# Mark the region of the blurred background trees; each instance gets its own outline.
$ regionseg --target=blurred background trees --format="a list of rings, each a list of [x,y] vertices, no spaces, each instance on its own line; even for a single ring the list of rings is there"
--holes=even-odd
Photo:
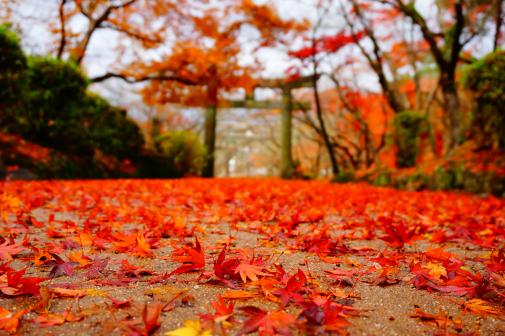
[[[311,106],[291,110],[291,176],[343,180],[364,179],[374,183],[409,188],[456,188],[497,193],[505,175],[504,149],[503,28],[504,2],[500,0],[407,1],[403,0],[307,0],[295,2],[280,0],[173,1],[143,0],[53,0],[42,3],[31,0],[17,0],[0,3],[0,20],[11,24],[0,29],[1,134],[11,150],[1,152],[8,167],[20,160],[8,157],[17,146],[12,136],[58,153],[66,168],[76,158],[94,163],[101,176],[181,176],[202,174],[206,176],[280,175],[281,163],[281,106],[258,101],[282,102],[282,91],[258,87],[263,79],[275,77],[287,84],[303,77],[314,78],[310,87],[292,89],[292,101],[309,101]],[[55,177],[62,172],[46,173]],[[260,106],[254,109],[236,107]]]

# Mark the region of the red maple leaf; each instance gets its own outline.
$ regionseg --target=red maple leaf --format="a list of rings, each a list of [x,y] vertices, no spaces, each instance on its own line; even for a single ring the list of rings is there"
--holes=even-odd
[[[230,302],[231,303],[226,303],[225,299],[220,295],[217,300],[211,303],[215,310],[215,314],[199,314],[200,318],[205,321],[210,320],[217,322],[223,322],[228,320],[232,317],[234,310],[234,304]]]
[[[235,283],[237,282],[237,275],[235,271],[240,262],[239,258],[231,258],[226,261],[226,254],[227,246],[225,246],[219,255],[217,259],[214,264],[214,273],[219,280],[223,282],[227,286],[232,288],[236,287]]]
[[[505,247],[501,248],[492,252],[489,262],[487,264],[487,268],[493,272],[505,272]]]
[[[287,305],[289,301],[293,301],[297,303],[301,303],[304,299],[300,292],[307,283],[307,279],[303,271],[298,268],[298,272],[291,276],[288,280],[285,288],[280,289],[276,290],[273,294],[279,296],[283,307]]]
[[[78,263],[65,261],[62,258],[57,255],[53,253],[51,253],[52,256],[54,260],[52,260],[47,264],[54,264],[54,265],[50,272],[49,277],[54,278],[64,274],[70,276],[74,273],[73,272],[74,267],[79,265]]]
[[[40,291],[39,283],[48,280],[47,278],[29,277],[23,277],[27,269],[23,269],[19,271],[15,271],[7,272],[7,284],[0,284],[0,290],[3,294],[11,296],[27,294],[38,295]]]
[[[0,246],[0,260],[10,261],[12,260],[12,256],[17,254],[23,251],[25,248],[21,242],[21,244],[17,244],[12,241],[10,243],[6,240],[4,240],[2,244]]]
[[[161,324],[159,321],[159,317],[164,305],[158,302],[155,302],[151,304],[145,304],[142,313],[142,318],[144,323],[145,331],[145,335],[149,335],[158,329]]]
[[[323,299],[318,301],[306,303],[304,308],[298,318],[304,318],[308,321],[308,326],[324,326],[326,330],[336,331],[340,331],[349,325],[347,318],[348,316],[359,315],[359,311],[349,306],[342,305],[327,299]]]
[[[295,322],[294,316],[282,311],[278,311],[268,312],[253,306],[240,307],[240,310],[250,317],[245,321],[243,326],[239,333],[240,335],[255,332],[257,331],[259,335],[291,335],[290,328]]]
[[[387,244],[395,248],[400,249],[406,244],[411,242],[419,238],[419,233],[420,227],[415,225],[407,225],[403,220],[396,224],[393,224],[390,218],[386,219],[383,219],[383,224],[382,229],[385,233],[385,235],[379,238],[384,240]]]
[[[170,273],[170,275],[186,273],[196,271],[202,271],[205,267],[205,257],[200,244],[197,237],[195,237],[195,246],[185,247],[178,249],[173,252],[173,258],[178,261],[184,263],[182,265]]]

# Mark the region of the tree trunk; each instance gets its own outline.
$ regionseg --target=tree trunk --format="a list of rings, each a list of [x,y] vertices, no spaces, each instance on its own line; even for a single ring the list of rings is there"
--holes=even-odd
[[[152,144],[154,148],[158,149],[156,140],[161,133],[161,120],[157,117],[156,116],[152,118],[151,122],[151,126],[150,139]]]
[[[293,177],[295,170],[292,158],[292,99],[291,90],[288,88],[283,88],[282,93],[282,101],[283,105],[281,113],[281,178],[289,179]]]
[[[501,34],[501,29],[503,22],[503,0],[497,0],[496,3],[495,24],[495,30],[493,47],[493,51],[497,50],[499,46]]]
[[[217,70],[216,66],[211,66],[209,70],[209,82],[207,85],[207,95],[208,105],[205,112],[204,131],[204,143],[206,150],[206,157],[202,174],[203,177],[214,177],[214,170],[215,148],[216,136],[217,114],[217,97],[218,91]]]
[[[450,135],[446,145],[447,149],[446,153],[451,150],[458,145],[461,139],[461,134],[460,107],[460,103],[455,81],[451,80],[441,79],[441,86],[443,97],[443,104],[444,112],[447,116],[450,129]]]
[[[317,117],[319,122],[324,143],[327,150],[331,165],[333,177],[336,177],[339,173],[339,169],[333,149],[326,128],[322,113],[322,109],[318,90],[317,83],[317,79],[318,77],[316,72],[314,72],[313,77],[313,86]]]
[[[204,143],[206,150],[206,157],[203,170],[203,177],[214,177],[214,165],[215,149],[216,129],[217,109],[217,105],[211,105],[206,108],[205,114]]]

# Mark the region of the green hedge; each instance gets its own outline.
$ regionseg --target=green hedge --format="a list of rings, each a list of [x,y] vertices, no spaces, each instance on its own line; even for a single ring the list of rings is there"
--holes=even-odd
[[[465,74],[464,81],[465,87],[469,89],[474,93],[476,104],[473,112],[472,131],[472,135],[479,145],[483,147],[491,147],[505,149],[505,51],[500,51],[490,54],[469,66]]]
[[[4,25],[0,25],[0,126],[7,123],[11,123],[15,121],[15,115],[24,109],[23,96],[26,89],[26,72],[28,68],[27,60],[20,46],[19,38]]]
[[[394,120],[395,138],[395,142],[397,149],[397,154],[396,158],[397,162],[397,167],[402,168],[415,166],[420,147],[420,136],[423,132],[427,132],[429,125],[424,114],[420,112],[407,110],[409,111],[403,111],[395,115]]]
[[[137,124],[127,116],[127,112],[125,110],[112,106],[105,100],[98,96],[88,94],[86,98],[87,115],[86,124],[88,128],[88,137],[94,147],[106,154],[111,155],[119,159],[134,158],[140,153],[144,145],[144,138]]]
[[[431,174],[426,174],[419,171],[408,175],[397,175],[390,171],[385,171],[377,172],[372,180],[366,180],[377,186],[389,186],[400,189],[414,191],[429,189],[430,190],[459,190],[473,193],[484,194],[489,194],[500,197],[505,197],[505,176],[496,174],[495,172],[474,172],[466,168],[461,164],[452,164],[445,167],[439,167]]]
[[[89,80],[76,64],[49,57],[26,57],[21,49],[18,37],[5,26],[0,26],[0,110],[2,114],[0,120],[1,130],[20,135],[29,141],[55,150],[71,157],[77,157],[88,163],[92,161],[97,151],[120,160],[128,158],[135,159],[141,151],[144,144],[144,138],[137,124],[127,116],[126,111],[110,105],[106,100],[95,94],[88,92]]]
[[[187,174],[194,175],[201,175],[206,153],[205,149],[200,140],[197,134],[189,131],[170,131],[162,134],[155,139],[155,145],[159,152],[168,159],[167,169],[172,170],[176,176],[182,176]]]

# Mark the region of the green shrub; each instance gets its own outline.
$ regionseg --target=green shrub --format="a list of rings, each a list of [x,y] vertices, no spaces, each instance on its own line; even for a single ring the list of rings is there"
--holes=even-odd
[[[505,148],[505,82],[504,78],[505,74],[505,51],[497,51],[486,56],[482,59],[472,64],[466,72],[464,80],[465,87],[473,91],[476,103],[473,114],[472,129],[472,137],[483,147],[497,147],[503,149]]]
[[[471,171],[462,164],[458,163],[453,163],[445,167],[439,167],[429,176],[418,173],[392,181],[393,186],[401,189],[412,190],[418,190],[426,188],[433,190],[460,190],[473,193],[482,194],[489,194],[501,197],[505,197],[505,176],[496,173],[491,171],[477,172]]]
[[[6,26],[0,26],[0,125],[4,131],[21,135],[25,139],[53,150],[57,154],[48,166],[42,163],[32,162],[16,157],[8,160],[7,164],[26,166],[36,170],[39,176],[48,178],[59,177],[63,178],[82,177],[104,177],[116,174],[102,160],[114,163],[114,159],[108,160],[107,155],[119,159],[136,159],[144,144],[144,138],[137,124],[127,117],[126,111],[110,105],[106,100],[87,91],[89,80],[76,64],[49,57],[26,57],[21,49],[18,37]]]
[[[100,178],[113,177],[109,171],[102,165],[91,158],[72,158],[62,154],[53,152],[49,163],[47,164],[36,164],[36,174],[41,178],[47,179],[50,178],[66,179],[85,178]]]
[[[456,189],[456,176],[454,170],[450,169],[445,169],[441,167],[437,167],[433,173],[430,180],[430,186],[429,184],[430,189],[441,190],[447,190]]]
[[[192,175],[200,175],[205,158],[206,152],[198,137],[198,135],[189,131],[171,131],[160,135],[155,141],[155,145],[164,156],[169,160],[170,164],[175,170],[177,176]]]
[[[415,166],[417,157],[419,153],[420,139],[420,135],[424,132],[428,131],[428,123],[424,114],[417,111],[403,111],[395,115],[394,121],[395,135],[395,141],[397,148],[397,167],[403,168]]]
[[[416,172],[412,174],[396,177],[392,182],[393,186],[396,188],[411,191],[417,191],[427,189],[429,186],[429,176],[428,176],[421,172]]]
[[[356,178],[354,172],[349,170],[343,170],[345,171],[340,171],[338,175],[337,175],[331,180],[334,182],[340,183],[344,183],[356,181]]]
[[[386,186],[391,185],[392,180],[391,173],[387,171],[381,171],[383,172],[379,172],[372,181],[373,185],[380,186]]]
[[[137,167],[137,172],[136,177],[145,178],[173,178],[182,176],[178,170],[177,170],[171,159],[161,153],[151,150],[146,150],[141,153],[136,159],[135,163]]]
[[[86,157],[92,157],[96,149],[104,153],[120,159],[130,157],[140,151],[144,143],[142,134],[137,124],[127,117],[127,112],[111,105],[104,99],[99,96],[87,92],[88,80],[75,64],[51,58],[34,57],[30,59],[29,84],[30,91],[28,97],[30,108],[28,112],[29,126],[22,131],[24,136],[40,144],[57,149],[69,154],[75,154]]]
[[[85,76],[75,64],[70,63],[48,57],[30,57],[28,75],[29,91],[27,95],[29,109],[25,112],[28,126],[19,131],[25,137],[37,143],[69,153],[90,156],[93,152],[93,145],[89,135],[87,125],[83,121],[86,111],[85,104],[86,90],[88,82]]]
[[[0,126],[4,126],[15,122],[20,112],[24,109],[23,100],[23,96],[26,84],[26,80],[27,60],[20,46],[20,42],[17,36],[4,25],[0,25]]]
[[[83,118],[84,124],[87,129],[88,136],[92,143],[93,148],[98,149],[107,155],[111,155],[119,159],[129,158],[138,154],[141,150],[144,144],[144,139],[139,127],[135,122],[128,117],[126,111],[110,105],[105,99],[95,95],[88,95],[85,100]]]

